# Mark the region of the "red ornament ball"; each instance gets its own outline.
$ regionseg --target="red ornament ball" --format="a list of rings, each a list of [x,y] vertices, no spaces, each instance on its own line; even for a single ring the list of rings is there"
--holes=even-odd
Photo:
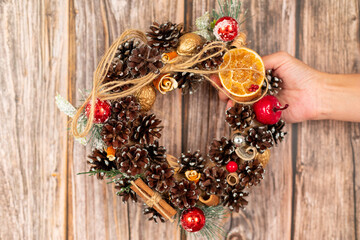
[[[219,19],[217,21],[213,30],[214,35],[215,35],[218,40],[227,41],[231,41],[235,39],[235,38],[238,34],[238,24],[236,20],[234,18],[226,16]]]
[[[93,122],[96,123],[102,123],[106,121],[110,116],[111,112],[111,107],[109,102],[107,101],[102,101],[99,99],[97,99],[95,105],[94,115],[94,119]],[[86,116],[89,118],[91,110],[91,103],[89,102],[86,107],[85,112],[86,112]]]
[[[184,229],[189,232],[196,232],[200,230],[204,227],[206,220],[205,216],[202,210],[196,207],[192,207],[194,208],[190,208],[184,211],[183,212],[181,216],[181,224]]]
[[[279,101],[276,97],[269,95],[268,95],[259,100],[258,102],[254,103],[253,108],[256,116],[256,120],[261,123],[264,124],[275,124],[280,120],[282,112],[282,110],[285,110],[290,105],[286,104],[283,108],[281,105]]]
[[[236,162],[234,161],[230,161],[226,166],[227,171],[231,173],[234,172],[236,172],[238,168],[238,166]]]

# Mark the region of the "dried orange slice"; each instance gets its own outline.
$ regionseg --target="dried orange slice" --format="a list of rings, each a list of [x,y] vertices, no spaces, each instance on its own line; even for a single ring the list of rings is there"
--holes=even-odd
[[[237,48],[229,50],[223,57],[223,62],[220,66],[220,69],[229,69],[228,71],[226,70],[219,72],[219,77],[223,86],[236,100],[241,101],[250,101],[255,98],[261,95],[261,87],[263,83],[265,74],[265,69],[264,64],[260,56],[254,51],[250,49],[246,48]]]

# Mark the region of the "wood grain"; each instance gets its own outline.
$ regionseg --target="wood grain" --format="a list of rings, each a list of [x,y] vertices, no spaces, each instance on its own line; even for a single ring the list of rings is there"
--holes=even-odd
[[[0,141],[1,145],[0,154],[0,193],[0,239],[58,239],[65,238],[66,209],[66,197],[65,193],[67,180],[65,166],[66,152],[66,116],[57,111],[54,100],[56,92],[66,95],[67,85],[67,17],[68,11],[66,2],[52,1],[32,1],[24,4],[18,1],[0,1],[0,23],[2,34],[0,34],[0,76],[1,87],[0,96],[1,100],[0,117],[3,126],[0,132]]]
[[[356,156],[351,146],[357,142],[350,138],[351,134],[350,124],[342,122],[330,121],[308,121],[300,124],[299,132],[298,155],[296,167],[295,203],[293,239],[306,239],[310,237],[314,239],[356,239],[356,230],[358,226],[355,221],[356,190],[355,175],[359,175],[354,171],[354,167],[359,161],[359,156]],[[299,57],[311,66],[323,71],[334,73],[359,73],[360,50],[357,44],[360,40],[358,35],[359,25],[359,10],[357,1],[344,1],[301,1],[298,11],[300,12],[299,21]],[[354,129],[360,126],[354,124]]]

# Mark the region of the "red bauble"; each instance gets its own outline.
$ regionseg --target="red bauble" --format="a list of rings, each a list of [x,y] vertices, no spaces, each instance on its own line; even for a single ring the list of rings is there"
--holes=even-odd
[[[281,118],[282,110],[284,110],[290,105],[286,104],[283,108],[281,105],[279,101],[276,97],[269,95],[268,95],[259,100],[258,102],[254,103],[253,108],[256,116],[256,120],[261,123],[264,124],[273,124],[277,123],[280,119]]]
[[[234,172],[236,172],[238,168],[238,166],[236,162],[234,161],[230,161],[226,166],[227,171],[231,173]]]
[[[215,35],[218,40],[227,41],[232,41],[238,34],[238,24],[236,20],[234,18],[226,16],[219,19],[217,21],[213,30],[214,35]]]
[[[93,122],[96,123],[102,123],[106,121],[109,117],[111,113],[111,108],[110,103],[106,101],[102,101],[99,99],[97,99],[95,105],[94,118]],[[86,107],[86,116],[89,118],[91,110],[91,103],[89,102]]]
[[[181,224],[184,229],[189,232],[196,232],[200,230],[204,227],[206,220],[205,216],[202,210],[196,207],[192,207],[194,208],[190,208],[184,211],[183,212],[181,216]]]

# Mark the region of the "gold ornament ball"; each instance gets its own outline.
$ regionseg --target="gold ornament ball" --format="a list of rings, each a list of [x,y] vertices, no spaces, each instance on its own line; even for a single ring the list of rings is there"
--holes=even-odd
[[[259,153],[258,152],[255,158],[257,160],[262,164],[263,168],[265,168],[269,161],[271,155],[271,151],[268,149],[263,153],[261,154]]]
[[[143,87],[140,90],[135,93],[135,96],[139,102],[141,106],[141,110],[147,112],[145,111],[149,111],[152,107],[156,99],[156,90],[151,85],[147,85]]]
[[[199,35],[194,33],[187,33],[185,34],[179,38],[179,44],[177,50],[178,55],[187,56],[191,56],[195,54],[196,54],[196,48],[202,44],[204,43],[204,39]]]

